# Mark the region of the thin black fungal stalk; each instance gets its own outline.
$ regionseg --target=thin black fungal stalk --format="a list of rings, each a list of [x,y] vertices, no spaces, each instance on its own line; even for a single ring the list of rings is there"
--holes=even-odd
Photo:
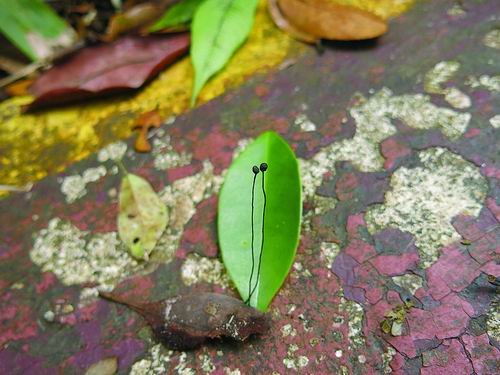
[[[260,276],[261,262],[263,253],[264,245],[265,220],[265,212],[266,208],[267,198],[265,190],[265,172],[269,166],[265,163],[260,164],[260,171],[262,171],[262,189],[264,200],[263,207],[262,220],[261,233],[262,237],[261,242],[261,250],[259,256],[259,260],[257,273],[256,282],[250,294],[249,300],[257,288]]]
[[[255,200],[254,194],[256,178],[259,172],[259,168],[254,165],[252,171],[254,174],[252,188],[251,211],[251,246],[252,264],[251,273],[249,281],[248,290],[248,297],[244,304],[249,304],[251,295],[251,287],[253,276],[255,263],[254,256],[254,198]]]

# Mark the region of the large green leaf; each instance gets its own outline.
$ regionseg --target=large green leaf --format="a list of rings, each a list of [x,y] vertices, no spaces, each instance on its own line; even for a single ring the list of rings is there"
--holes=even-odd
[[[68,26],[63,19],[58,16],[52,9],[41,0],[0,0],[0,32],[15,45],[26,55],[33,60],[44,58],[50,56],[54,49],[61,47],[67,47],[73,42],[76,35]]]
[[[195,11],[198,6],[203,0],[184,0],[169,8],[159,20],[149,28],[149,31],[156,31],[167,28],[184,24],[190,22],[193,17]]]
[[[286,278],[294,259],[299,237],[302,207],[301,198],[301,186],[298,163],[293,151],[281,137],[273,132],[266,132],[260,136],[242,152],[232,164],[227,174],[219,197],[218,218],[218,234],[223,261],[243,300],[247,300],[252,265],[251,236],[251,206],[253,173],[252,166],[259,165],[264,162],[268,164],[268,169],[265,173],[265,188],[267,199],[264,233],[265,238],[261,264],[261,270],[257,288],[250,301],[250,305],[264,311]],[[254,255],[255,263],[253,281],[257,279],[256,274],[260,252],[263,201],[262,186],[262,171],[257,176],[255,188],[254,221],[255,234],[254,241]]]
[[[127,246],[134,257],[147,260],[150,253],[153,249],[166,227],[168,219],[167,208],[147,181],[141,177],[127,172],[122,179],[119,200],[118,231],[121,239]]]
[[[251,29],[258,0],[205,0],[196,10],[191,27],[192,33],[191,56],[195,74],[191,103],[193,105],[202,87],[213,75],[223,68],[233,54],[246,39]]]

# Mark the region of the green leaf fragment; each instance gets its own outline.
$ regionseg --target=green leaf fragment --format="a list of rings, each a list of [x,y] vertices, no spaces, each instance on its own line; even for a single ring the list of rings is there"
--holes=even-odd
[[[185,0],[176,4],[169,8],[159,20],[148,29],[152,32],[180,25],[185,24],[191,21],[193,17],[195,11],[198,6],[203,0]]]
[[[302,209],[300,173],[297,160],[291,148],[280,136],[273,132],[268,132],[261,135],[242,152],[232,164],[228,171],[219,197],[218,212],[218,235],[223,261],[243,300],[247,300],[252,264],[251,239],[251,194],[253,177],[252,166],[265,162],[269,165],[265,175],[265,189],[267,197],[267,203],[265,215],[265,239],[262,257],[260,277],[256,273],[260,253],[263,200],[261,187],[262,173],[257,174],[255,193],[254,227],[255,231],[254,252],[255,267],[253,281],[258,283],[249,305],[265,311],[287,276],[294,260],[299,238]]]
[[[0,32],[26,55],[33,60],[41,59],[50,56],[53,49],[60,47],[67,47],[73,42],[76,35],[66,22],[55,13],[50,6],[46,5],[42,0],[0,0]]]
[[[167,225],[168,217],[167,209],[165,205],[146,180],[136,175],[128,173],[122,179],[119,201],[118,232],[122,240],[127,246],[134,257],[140,259],[147,259]]]
[[[233,54],[246,39],[251,30],[258,0],[205,0],[196,10],[194,15],[191,29],[192,33],[191,58],[195,73],[194,84],[191,101],[191,105],[194,105],[199,93],[204,85],[211,77],[225,66]]]

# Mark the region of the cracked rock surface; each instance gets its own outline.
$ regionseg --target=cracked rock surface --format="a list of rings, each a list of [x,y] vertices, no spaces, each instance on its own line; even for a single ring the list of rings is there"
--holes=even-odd
[[[0,374],[80,374],[100,360],[117,356],[119,374],[384,374],[499,374],[500,306],[497,288],[488,281],[487,275],[500,276],[500,157],[498,153],[499,128],[493,120],[500,115],[498,60],[498,22],[490,16],[500,11],[497,0],[477,0],[458,11],[454,0],[418,3],[408,14],[391,22],[389,33],[372,45],[354,49],[329,46],[324,54],[307,53],[293,67],[254,78],[239,89],[165,124],[154,137],[155,152],[137,156],[126,143],[114,144],[57,176],[49,177],[34,186],[33,191],[0,201]],[[97,299],[97,287],[119,292],[126,298],[149,301],[172,298],[182,293],[200,291],[236,294],[218,256],[216,229],[217,193],[233,157],[262,132],[273,129],[284,136],[300,159],[304,194],[304,212],[300,244],[292,271],[269,308],[272,322],[269,332],[244,344],[216,341],[190,352],[169,351],[155,342],[144,321],[131,310]],[[120,158],[127,169],[148,179],[168,207],[171,219],[147,265],[130,258],[116,233],[117,194],[120,178],[115,161]],[[381,322],[388,319],[393,325],[387,334],[382,331]]]

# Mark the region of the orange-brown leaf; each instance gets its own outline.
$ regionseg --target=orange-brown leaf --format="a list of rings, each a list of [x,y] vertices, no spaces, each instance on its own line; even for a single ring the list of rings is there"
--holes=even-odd
[[[280,9],[278,4],[278,0],[268,0],[268,9],[271,16],[274,22],[279,28],[287,33],[294,38],[301,41],[308,43],[314,43],[319,39],[315,36],[302,31],[289,22]]]
[[[140,129],[134,145],[135,151],[143,153],[150,152],[152,148],[148,140],[148,132],[149,128],[153,127],[157,128],[161,126],[161,118],[158,111],[154,110],[143,113],[139,116],[136,123],[133,127],[135,129]]]
[[[383,34],[387,31],[387,25],[383,20],[368,12],[353,7],[335,4],[327,0],[278,0],[278,4],[284,16],[297,28],[305,33],[312,35],[318,38],[337,40],[362,40],[375,38]]]

